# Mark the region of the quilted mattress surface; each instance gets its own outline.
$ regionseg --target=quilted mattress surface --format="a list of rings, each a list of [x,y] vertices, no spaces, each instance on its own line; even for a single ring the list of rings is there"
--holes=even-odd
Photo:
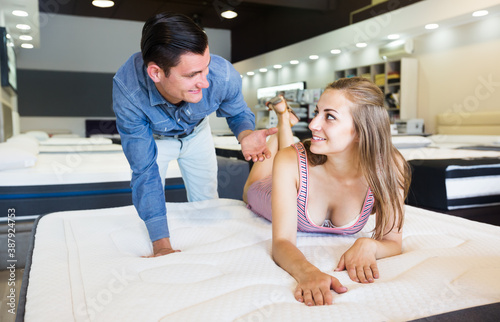
[[[291,276],[275,264],[271,257],[271,224],[248,210],[242,201],[221,199],[192,203],[167,203],[172,243],[181,252],[158,258],[140,258],[152,251],[145,226],[132,207],[53,213],[41,218],[38,225],[26,299],[26,321],[396,321],[404,321],[500,301],[500,227],[480,223],[407,206],[404,230],[403,254],[379,260],[380,278],[371,284],[360,284],[350,281],[346,272],[333,272],[339,258],[359,236],[369,236],[374,224],[374,215],[363,230],[355,236],[341,236],[305,233],[298,233],[297,245],[308,259],[323,271],[338,278],[350,291],[341,295],[334,293],[334,305],[328,306],[308,307],[294,300],[293,293],[296,283]]]

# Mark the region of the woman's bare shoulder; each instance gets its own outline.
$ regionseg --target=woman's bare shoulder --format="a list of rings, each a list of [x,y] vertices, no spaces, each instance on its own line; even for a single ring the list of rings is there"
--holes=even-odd
[[[278,151],[276,158],[278,158],[278,162],[289,162],[297,164],[297,153],[296,149],[292,146],[289,146]]]

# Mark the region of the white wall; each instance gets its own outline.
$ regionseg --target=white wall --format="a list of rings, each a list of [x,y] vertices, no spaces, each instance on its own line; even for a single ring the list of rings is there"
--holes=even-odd
[[[418,117],[425,119],[426,128],[430,131],[435,132],[436,114],[447,112],[459,113],[464,119],[471,113],[479,111],[500,110],[500,17],[497,15],[455,28],[437,31],[424,37],[417,38],[415,44],[416,49],[415,56],[419,61]]]
[[[243,90],[246,101],[252,108],[257,103],[256,92],[258,88],[300,81],[305,81],[308,88],[323,88],[334,79],[334,71],[349,68],[383,62],[378,53],[381,38],[392,33],[400,33],[414,39],[415,51],[412,56],[418,59],[418,88],[417,117],[425,120],[426,132],[434,133],[436,114],[450,111],[461,112],[465,118],[470,112],[500,108],[500,64],[498,58],[500,51],[500,13],[498,0],[478,0],[473,2],[460,0],[427,0],[402,8],[395,12],[371,19],[256,57],[234,64],[238,71],[243,74]],[[434,31],[418,32],[417,28],[423,29],[423,24],[445,18],[442,27]],[[472,18],[470,14],[474,9],[490,8],[490,15],[482,18]],[[350,48],[348,52],[336,56],[329,54],[329,50],[343,46]],[[258,72],[253,76],[246,76],[246,71],[266,67],[271,70],[264,74]],[[370,45],[363,49],[351,49],[356,41],[367,41]],[[319,54],[321,58],[315,62],[307,59],[308,54]],[[270,66],[276,63],[284,63],[281,70],[273,70]],[[301,59],[300,65],[286,64],[291,59]]]
[[[40,28],[41,46],[36,49],[19,49],[17,59],[17,65],[19,69],[85,72],[114,73],[134,53],[140,51],[140,41],[143,22],[96,18],[89,18],[65,15],[51,15],[46,22]],[[50,117],[20,117],[21,131],[40,129],[48,130],[53,129],[71,129],[74,133],[84,136],[84,120],[87,118],[73,117],[54,118]],[[211,53],[219,55],[229,60],[231,59],[230,31],[222,29],[212,29],[206,28],[206,32],[208,36]],[[224,121],[216,123],[223,127],[227,127]]]

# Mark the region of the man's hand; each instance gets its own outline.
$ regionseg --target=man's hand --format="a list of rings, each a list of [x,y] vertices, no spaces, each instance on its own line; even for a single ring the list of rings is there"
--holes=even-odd
[[[153,242],[153,255],[145,256],[141,256],[144,258],[149,258],[161,256],[166,255],[177,252],[180,252],[180,250],[174,250],[171,245],[169,239],[170,238],[163,238]]]
[[[263,161],[267,158],[271,158],[271,153],[266,144],[266,137],[273,134],[277,133],[278,129],[276,128],[267,129],[254,131],[248,130],[244,131],[239,134],[238,139],[241,145],[241,149],[245,160],[249,161],[251,160],[254,162]]]

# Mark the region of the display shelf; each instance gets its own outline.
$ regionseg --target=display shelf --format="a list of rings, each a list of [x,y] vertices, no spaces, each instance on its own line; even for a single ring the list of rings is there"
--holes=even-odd
[[[385,101],[385,106],[389,114],[392,124],[398,120],[406,120],[416,118],[417,114],[417,97],[418,75],[418,61],[414,58],[405,58],[386,62],[335,71],[334,76],[336,81],[338,78],[359,76],[367,78],[379,86],[386,96]]]

